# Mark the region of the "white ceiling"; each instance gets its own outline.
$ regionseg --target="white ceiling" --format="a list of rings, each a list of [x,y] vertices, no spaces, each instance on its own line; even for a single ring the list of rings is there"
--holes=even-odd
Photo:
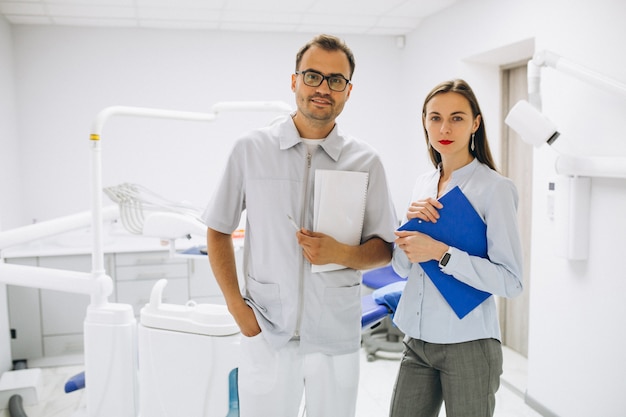
[[[413,31],[425,17],[438,12],[461,0],[0,0],[0,12],[9,22],[16,24],[160,28],[228,30],[239,31],[290,32],[391,35],[402,35]]]

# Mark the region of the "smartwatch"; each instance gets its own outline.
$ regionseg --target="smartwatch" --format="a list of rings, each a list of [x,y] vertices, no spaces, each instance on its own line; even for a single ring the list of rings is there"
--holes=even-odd
[[[439,265],[441,268],[445,267],[448,263],[451,257],[450,249],[447,249],[449,250],[445,252],[439,261]]]

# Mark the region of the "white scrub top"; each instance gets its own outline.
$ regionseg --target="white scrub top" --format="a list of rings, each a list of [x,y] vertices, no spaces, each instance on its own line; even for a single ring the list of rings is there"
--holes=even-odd
[[[392,243],[397,221],[384,170],[378,154],[369,145],[342,134],[336,126],[313,154],[309,153],[290,116],[285,121],[247,133],[235,143],[222,178],[208,205],[203,217],[208,227],[223,233],[232,233],[238,225],[242,211],[246,209],[246,225],[244,249],[244,269],[245,285],[244,296],[255,312],[265,338],[277,349],[295,337],[300,339],[300,348],[303,353],[316,352],[339,354],[356,351],[360,348],[361,289],[361,272],[347,268],[335,271],[312,273],[310,263],[304,258],[288,216],[292,216],[299,225],[313,231],[313,197],[315,169],[368,172],[369,178],[362,236],[362,243],[375,236]]]

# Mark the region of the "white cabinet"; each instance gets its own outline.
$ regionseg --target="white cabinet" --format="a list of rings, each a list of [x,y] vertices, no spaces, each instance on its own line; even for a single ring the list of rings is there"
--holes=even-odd
[[[7,298],[8,310],[11,332],[11,350],[13,359],[39,358],[43,356],[42,327],[41,322],[40,297],[38,289],[18,286],[7,285]],[[31,266],[37,266],[37,257],[6,259],[7,263],[17,264]]]
[[[83,353],[83,322],[91,298],[87,295],[9,285],[7,289],[10,327],[15,337],[11,339],[12,358],[16,360],[46,358]],[[168,282],[163,293],[163,303],[184,304],[191,299],[197,302],[223,303],[223,299],[212,274],[206,256],[182,257],[171,257],[167,249],[154,251],[111,253],[105,255],[105,271],[114,280],[114,289],[108,301],[131,304],[137,317],[141,309],[148,301],[154,284],[164,277]],[[9,263],[84,272],[90,272],[92,265],[91,254],[71,255],[19,257],[5,259]]]
[[[224,298],[214,276],[207,256],[198,255],[190,257],[189,262],[189,278],[190,298],[198,303],[225,304]],[[237,264],[237,270],[239,274],[239,278],[240,288],[243,288],[242,272],[243,252],[242,248],[236,248],[235,253],[235,260]]]
[[[189,274],[190,297],[193,300],[198,303],[225,304],[222,294],[213,274],[207,257],[195,257],[189,260]]]
[[[90,301],[88,295],[9,285],[7,289],[10,326],[12,333],[11,346],[13,359],[26,359],[83,353],[83,324],[87,307]],[[7,263],[83,272],[89,272],[91,268],[91,255],[71,255],[67,256],[50,256],[7,259]]]
[[[105,271],[114,281],[113,293],[109,297],[110,302],[130,304],[138,318],[141,308],[148,302],[154,284],[161,279],[168,279],[162,298],[163,303],[184,304],[191,300],[200,303],[225,304],[224,299],[213,275],[206,255],[182,255],[171,258],[169,250],[153,250],[109,253],[105,254]],[[91,298],[87,295],[9,285],[7,291],[10,327],[14,336],[11,341],[12,356],[14,360],[58,357],[83,353],[83,322]],[[9,263],[90,273],[92,266],[91,254],[30,256],[4,259]],[[241,274],[242,250],[238,247],[235,253],[238,270]]]
[[[42,321],[43,348],[44,356],[55,356],[75,354],[81,354],[83,350],[83,324],[90,299],[89,295],[71,293],[60,291],[40,289],[40,301]],[[91,268],[91,255],[71,255],[67,256],[39,257],[39,266],[49,268],[83,272],[89,272]]]
[[[162,299],[163,303],[184,304],[189,300],[189,279],[188,262],[186,258],[170,257],[168,252],[140,252],[138,253],[123,253],[115,255],[115,270],[116,276],[115,289],[118,302],[132,305],[136,316],[139,316],[140,310],[149,300],[151,291],[155,283],[161,279],[167,279],[167,285],[164,290]]]

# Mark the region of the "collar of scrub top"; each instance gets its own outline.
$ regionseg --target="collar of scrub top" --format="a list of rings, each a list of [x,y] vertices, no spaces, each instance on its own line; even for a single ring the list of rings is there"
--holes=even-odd
[[[451,177],[456,181],[460,177],[466,177],[472,174],[472,173],[477,167],[480,163],[475,156],[472,161],[466,165],[453,171]],[[441,161],[438,165],[437,169],[440,175],[443,167]],[[454,188],[450,186],[449,189]]]
[[[322,149],[336,162],[339,158],[345,143],[345,139],[340,135],[337,123],[326,138],[321,144]],[[291,117],[289,121],[281,125],[280,140],[280,150],[288,149],[302,142],[298,131]]]

